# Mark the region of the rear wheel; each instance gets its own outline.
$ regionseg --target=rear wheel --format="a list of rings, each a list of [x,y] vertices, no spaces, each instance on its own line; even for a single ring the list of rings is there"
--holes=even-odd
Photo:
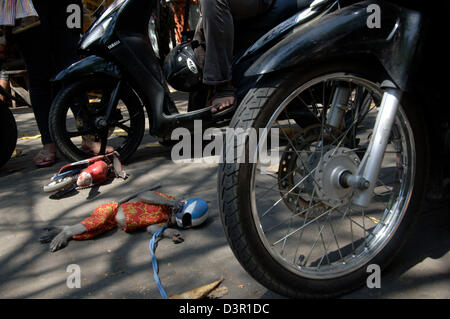
[[[382,79],[377,76],[378,72],[363,71],[355,65],[338,64],[301,71],[301,76],[288,76],[250,90],[232,120],[231,127],[244,129],[253,128],[274,133],[279,142],[279,147],[270,149],[270,164],[263,162],[260,156],[255,162],[221,164],[219,172],[219,197],[222,221],[232,250],[244,268],[256,279],[270,289],[289,297],[327,297],[342,294],[366,283],[368,265],[375,264],[383,268],[387,266],[401,246],[418,214],[425,176],[425,153],[424,134],[420,119],[411,106],[401,107],[397,115],[370,206],[363,209],[352,204],[353,188],[336,188],[330,177],[336,167],[344,166],[351,171],[357,168],[368,146],[383,93],[379,85]],[[351,92],[342,129],[335,129],[326,124],[330,111],[331,98],[337,83],[346,83]],[[310,120],[300,123],[298,116],[299,101],[302,106],[301,110]],[[252,153],[247,137],[244,149],[247,153]],[[240,156],[235,145],[235,156]]]
[[[122,85],[119,94],[119,101],[116,107],[111,113],[110,119],[107,124],[105,120],[107,107],[117,83],[116,80],[104,77],[95,77],[77,81],[60,91],[54,101],[51,109],[49,122],[52,138],[61,153],[70,161],[76,161],[93,156],[102,148],[108,147],[113,148],[119,153],[122,161],[126,161],[136,150],[142,139],[145,128],[145,117],[143,107],[135,92],[126,85]],[[93,150],[92,145],[96,145],[98,150]]]

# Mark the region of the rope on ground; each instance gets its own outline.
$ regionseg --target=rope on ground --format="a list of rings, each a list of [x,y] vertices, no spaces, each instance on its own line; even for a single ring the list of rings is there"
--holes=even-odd
[[[156,240],[163,232],[168,226],[168,224],[163,225],[160,230],[153,235],[151,239],[149,244],[150,254],[152,261],[153,272],[153,276],[157,285],[157,287],[163,299],[168,299],[167,295],[160,281],[158,274],[159,270],[158,266],[158,262],[155,254],[156,244]]]

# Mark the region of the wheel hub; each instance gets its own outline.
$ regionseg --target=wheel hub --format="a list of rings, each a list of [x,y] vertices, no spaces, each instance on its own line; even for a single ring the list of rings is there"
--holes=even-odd
[[[332,149],[326,152],[321,162],[320,162],[314,175],[316,183],[316,192],[319,198],[324,202],[332,206],[348,203],[351,197],[352,188],[342,184],[342,177],[346,174],[355,174],[360,163],[359,157],[350,149],[344,147],[340,147],[337,149]]]
[[[321,152],[310,152],[310,146],[317,142],[321,136],[321,125],[313,125],[296,134],[291,137],[293,145],[289,144],[281,157],[278,176],[280,194],[284,202],[291,211],[298,213],[312,205],[320,209],[325,208],[325,205],[316,205],[318,200],[317,196],[313,195],[315,184],[314,179],[314,175],[308,176],[301,185],[296,186],[302,179],[315,169],[320,162],[320,156]],[[326,144],[323,149],[325,153],[331,147],[327,145],[333,141],[333,136],[324,135],[323,139]],[[301,154],[305,154],[304,158],[300,158]]]

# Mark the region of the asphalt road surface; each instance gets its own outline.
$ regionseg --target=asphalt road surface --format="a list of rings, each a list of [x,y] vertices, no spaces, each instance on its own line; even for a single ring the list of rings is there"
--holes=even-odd
[[[41,190],[49,179],[65,162],[61,156],[56,166],[36,170],[31,160],[41,146],[39,138],[23,139],[18,142],[18,148],[23,152],[20,156],[10,160],[0,171],[0,298],[161,298],[153,279],[148,245],[151,236],[145,232],[129,234],[116,229],[89,241],[71,241],[66,249],[51,254],[47,245],[39,244],[38,239],[43,228],[49,225],[68,225],[77,223],[88,215],[100,204],[112,201],[158,182],[163,185],[161,191],[179,198],[198,197],[205,198],[210,206],[210,216],[206,224],[199,228],[181,231],[186,242],[176,245],[168,239],[160,240],[157,251],[160,268],[160,278],[169,296],[224,278],[222,285],[229,290],[222,298],[254,299],[265,298],[283,298],[260,285],[245,272],[233,255],[227,244],[221,225],[217,203],[217,165],[205,163],[193,164],[174,163],[170,157],[170,150],[159,145],[151,137],[146,136],[137,152],[125,168],[130,177],[126,180],[117,179],[106,185],[94,188],[75,191],[65,198],[57,200],[51,198]],[[388,271],[382,273],[381,289],[363,288],[342,298],[450,298],[450,213],[447,205],[435,206],[426,205],[416,228],[405,246]],[[16,109],[15,114],[19,129],[19,137],[38,135],[33,116],[29,109]],[[81,287],[71,289],[66,285],[68,265],[78,265],[81,272]]]

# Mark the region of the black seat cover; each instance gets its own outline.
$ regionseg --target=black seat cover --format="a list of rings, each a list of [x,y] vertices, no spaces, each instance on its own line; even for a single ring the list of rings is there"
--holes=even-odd
[[[268,31],[273,27],[282,22],[296,13],[301,10],[309,6],[314,0],[274,0],[272,5],[267,12],[262,15],[245,22],[247,26],[253,29],[264,29]]]
[[[277,25],[294,15],[296,13],[308,7],[314,0],[274,0],[273,3],[266,13],[260,16],[244,21],[235,21],[235,53],[243,52],[255,41]]]

